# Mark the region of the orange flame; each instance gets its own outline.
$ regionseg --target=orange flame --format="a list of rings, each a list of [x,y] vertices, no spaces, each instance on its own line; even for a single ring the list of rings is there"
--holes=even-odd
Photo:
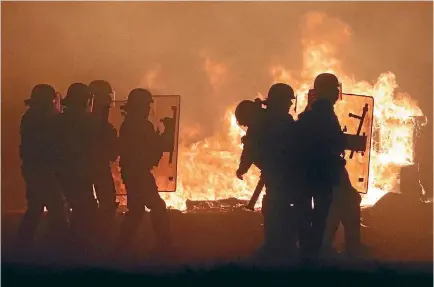
[[[320,41],[313,41],[308,38],[302,40],[303,48],[303,68],[300,78],[296,78],[294,72],[286,69],[282,64],[271,67],[272,83],[283,82],[290,84],[294,89],[298,98],[297,111],[302,111],[307,103],[307,93],[312,84],[313,79],[320,73],[327,72],[336,74],[342,83],[344,92],[371,96],[375,99],[374,116],[374,130],[379,136],[373,139],[373,144],[376,148],[371,151],[369,190],[362,200],[362,207],[374,205],[384,194],[395,190],[399,183],[399,175],[400,167],[413,164],[413,133],[415,126],[412,120],[412,116],[422,116],[422,112],[413,99],[407,94],[394,92],[397,87],[394,74],[390,72],[381,74],[375,83],[371,84],[365,81],[357,81],[353,78],[346,75],[340,68],[340,63],[334,56],[337,49],[324,38],[319,37]],[[242,149],[241,141],[244,131],[238,127],[233,113],[235,104],[227,109],[225,116],[225,125],[222,130],[212,136],[190,145],[181,145],[179,150],[178,179],[178,191],[173,194],[162,194],[168,206],[185,211],[185,203],[187,199],[194,200],[213,200],[234,197],[240,199],[249,199],[259,179],[259,170],[253,166],[242,182],[234,175],[239,163],[239,159]],[[319,25],[324,24],[324,14],[314,13],[307,17],[305,37],[309,37],[313,29]],[[217,83],[217,77],[225,72],[223,66],[216,64],[210,65],[211,61],[207,59],[206,65],[213,85]],[[340,22],[336,24],[343,26],[339,39],[341,43],[348,39],[351,33],[348,27]],[[188,138],[193,129],[181,133],[181,138]],[[261,206],[261,198],[258,199],[257,207]],[[336,110],[337,114],[341,112],[337,104]],[[333,33],[329,33],[331,38],[336,38]]]

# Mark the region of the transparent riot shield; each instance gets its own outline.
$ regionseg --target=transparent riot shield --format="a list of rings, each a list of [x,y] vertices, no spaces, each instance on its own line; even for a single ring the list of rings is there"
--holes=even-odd
[[[159,132],[163,143],[163,155],[157,166],[152,170],[157,184],[159,192],[176,192],[177,174],[178,144],[180,109],[180,95],[153,95],[154,104],[152,102],[150,114],[148,119],[154,126],[155,130]],[[115,101],[110,111],[109,120],[112,123],[119,133],[120,127],[124,119],[124,115],[120,107],[127,101]],[[119,162],[117,160],[112,166],[112,171],[118,196],[121,203],[125,200],[123,197],[126,193],[120,174]]]
[[[348,146],[345,152],[346,166],[352,185],[360,193],[366,194],[368,192],[370,159],[373,124],[373,117],[374,101],[373,97],[342,93],[342,99],[337,102],[335,106],[335,111],[339,119],[342,128],[347,137]]]

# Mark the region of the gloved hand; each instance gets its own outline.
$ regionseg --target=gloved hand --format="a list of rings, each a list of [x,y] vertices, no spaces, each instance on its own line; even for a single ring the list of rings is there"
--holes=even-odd
[[[236,176],[241,180],[243,180],[244,171],[243,173],[239,168],[236,172]]]

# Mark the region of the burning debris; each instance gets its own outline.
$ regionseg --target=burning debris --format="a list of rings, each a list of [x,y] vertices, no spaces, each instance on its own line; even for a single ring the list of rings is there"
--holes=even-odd
[[[331,19],[320,13],[314,13],[307,16],[302,40],[303,54],[303,67],[301,71],[293,71],[286,68],[284,64],[275,65],[270,68],[271,84],[277,82],[289,83],[294,89],[297,96],[297,112],[291,111],[295,119],[307,104],[307,94],[312,85],[312,81],[316,75],[324,72],[335,73],[342,83],[343,91],[347,93],[370,96],[374,99],[373,117],[372,121],[373,129],[372,147],[370,157],[368,191],[363,197],[361,205],[366,208],[373,205],[388,192],[398,192],[399,174],[402,167],[414,164],[414,133],[418,128],[418,124],[414,121],[415,117],[423,117],[422,111],[407,93],[396,93],[397,83],[393,72],[382,73],[373,84],[366,81],[356,81],[352,75],[344,72],[338,59],[338,46],[349,40],[351,35],[349,26],[341,22]],[[237,124],[233,113],[235,104],[227,107],[221,130],[214,134],[201,140],[191,141],[197,138],[196,127],[181,127],[179,143],[177,190],[173,193],[161,193],[169,207],[185,211],[207,208],[212,209],[232,208],[250,199],[258,182],[260,171],[254,167],[241,181],[234,175],[242,148],[241,137],[246,133]],[[337,104],[335,109],[337,116],[351,112],[359,116],[363,108],[360,103],[348,104],[344,106]],[[205,69],[213,83],[225,84],[219,81],[219,77],[227,76],[222,69],[210,69],[209,59],[204,62]],[[346,129],[357,130],[358,121],[354,120],[353,124]],[[262,196],[257,201],[256,208],[261,206]],[[222,68],[225,63],[213,63]],[[123,187],[119,184],[120,192],[124,193]],[[323,31],[325,26],[329,30]],[[252,99],[257,95],[250,95]],[[352,167],[348,167],[350,174]]]
[[[372,95],[375,101],[373,125],[376,136],[373,140],[373,145],[377,148],[372,150],[370,168],[369,191],[362,199],[362,206],[371,206],[385,194],[391,191],[396,187],[401,167],[413,164],[414,160],[413,150],[414,150],[413,134],[415,127],[412,117],[422,115],[421,111],[413,101],[405,94],[393,94],[396,87],[395,76],[391,73],[381,74],[375,86],[364,82],[356,82],[345,76],[341,77],[345,91],[361,94]],[[241,181],[234,176],[241,150],[241,138],[245,132],[237,126],[233,115],[232,108],[228,108],[226,116],[226,133],[223,131],[213,136],[188,146],[180,145],[179,184],[179,190],[175,193],[162,194],[168,205],[184,210],[186,209],[185,200],[217,200],[225,198],[237,198],[243,200],[248,200],[252,194],[259,178],[259,172],[256,168]],[[305,104],[308,85],[304,83],[297,93],[299,100],[299,106],[297,110],[303,110]],[[348,113],[348,111],[340,111],[337,106],[337,113]],[[180,135],[184,138],[189,135]]]
[[[204,200],[205,201],[198,201],[186,200],[186,208],[188,212],[226,212],[231,211],[246,210],[245,207],[249,202],[246,200],[242,200],[235,198],[227,198],[229,199],[212,200],[208,201]]]

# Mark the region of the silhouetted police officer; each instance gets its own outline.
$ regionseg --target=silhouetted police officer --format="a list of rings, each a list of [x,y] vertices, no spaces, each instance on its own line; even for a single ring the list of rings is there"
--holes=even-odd
[[[294,203],[297,190],[293,189],[293,184],[291,178],[293,175],[286,160],[290,159],[288,155],[292,148],[293,134],[293,117],[288,113],[291,107],[295,98],[292,87],[283,83],[275,83],[270,89],[268,93],[268,97],[265,101],[267,118],[266,122],[269,141],[267,145],[270,166],[263,171],[268,179],[266,194],[263,199],[263,206],[265,234],[269,241],[271,246],[275,245],[275,252],[293,258],[296,252],[297,228]]]
[[[95,121],[90,112],[92,105],[92,95],[87,85],[80,83],[74,83],[68,89],[66,98],[62,101],[65,108],[57,121],[57,141],[58,167],[63,189],[72,210],[71,219],[71,228],[73,233],[73,237],[76,247],[82,246],[91,247],[95,242],[95,222],[97,214],[97,203],[93,191],[93,187],[92,168],[95,151],[98,148],[97,143],[97,126]]]
[[[113,89],[107,81],[99,80],[95,80],[88,85],[94,97],[93,104],[92,113],[95,119],[97,127],[97,148],[93,156],[93,181],[95,192],[99,206],[99,219],[98,223],[100,227],[101,235],[101,239],[108,239],[111,233],[115,218],[117,206],[116,197],[116,191],[111,169],[111,163],[115,161],[119,154],[117,131],[109,121],[109,113],[113,100]]]
[[[299,236],[305,239],[311,238],[306,248],[307,241],[301,244],[305,246],[304,255],[316,259],[320,251],[327,217],[332,199],[333,186],[339,186],[341,173],[346,161],[341,156],[345,147],[345,139],[333,107],[339,97],[339,83],[336,75],[325,73],[317,76],[314,83],[314,88],[311,92],[315,99],[304,113],[299,115],[299,119],[296,124],[297,144],[295,151],[298,178],[297,187],[305,192],[297,203],[299,211],[299,219],[302,220],[300,230],[311,233]],[[314,207],[312,211],[311,205],[312,198]]]
[[[333,248],[333,240],[341,221],[344,228],[345,236],[345,253],[351,257],[359,257],[365,250],[361,243],[361,235],[360,231],[361,217],[360,202],[361,204],[361,197],[357,190],[352,186],[348,172],[344,167],[341,171],[341,175],[340,184],[334,188],[333,199],[330,208],[323,240],[323,245],[322,247],[323,255],[327,257],[336,255]]]
[[[22,117],[20,131],[21,135],[20,154],[22,162],[22,173],[26,186],[27,209],[19,227],[18,236],[18,244],[21,248],[32,247],[35,232],[42,215],[46,206],[47,207],[50,230],[54,240],[52,243],[56,244],[64,240],[67,233],[67,222],[65,210],[65,203],[59,187],[55,172],[54,157],[53,149],[55,145],[55,131],[54,126],[55,116],[58,112],[55,107],[56,99],[56,91],[52,86],[45,84],[39,84],[33,88],[30,99],[24,101],[29,108]]]
[[[137,88],[130,92],[127,103],[121,108],[127,113],[121,126],[119,135],[120,145],[120,164],[122,180],[125,185],[127,193],[127,206],[128,210],[122,223],[118,250],[130,247],[132,237],[136,231],[145,211],[145,206],[149,208],[153,228],[156,235],[158,246],[162,251],[170,245],[170,232],[168,216],[165,203],[158,193],[158,188],[151,170],[158,165],[163,153],[162,148],[162,141],[159,134],[155,131],[152,123],[148,120],[151,104],[153,101],[151,93],[145,89]]]
[[[243,101],[237,107],[235,115],[239,123],[246,125],[248,129],[243,141],[244,145],[237,176],[241,179],[253,162],[259,167],[265,180],[266,192],[263,201],[262,209],[264,217],[264,244],[259,253],[272,259],[280,259],[292,257],[296,250],[296,223],[290,221],[296,219],[291,206],[292,200],[291,190],[285,168],[287,164],[283,160],[285,150],[288,148],[291,128],[294,121],[288,113],[294,98],[293,89],[288,85],[279,83],[272,86],[266,101],[267,110],[261,108],[261,103],[254,103],[250,101]]]
[[[241,179],[243,175],[247,172],[253,163],[253,158],[252,151],[250,151],[250,142],[255,143],[256,139],[252,141],[249,141],[250,136],[254,138],[259,131],[263,132],[265,127],[269,130],[273,130],[282,136],[287,133],[287,127],[295,121],[289,113],[290,108],[292,104],[292,100],[295,98],[293,90],[290,86],[282,83],[277,83],[270,88],[267,99],[262,102],[258,99],[254,102],[250,101],[243,101],[236,107],[235,115],[238,121],[241,125],[245,125],[249,128],[243,140],[244,146],[240,161],[240,165],[237,171],[237,177]],[[279,145],[280,149],[285,146],[283,140],[279,143],[273,143]],[[262,111],[262,104],[266,105],[267,114]],[[269,145],[272,142],[268,141]],[[257,137],[260,138],[259,134]]]

